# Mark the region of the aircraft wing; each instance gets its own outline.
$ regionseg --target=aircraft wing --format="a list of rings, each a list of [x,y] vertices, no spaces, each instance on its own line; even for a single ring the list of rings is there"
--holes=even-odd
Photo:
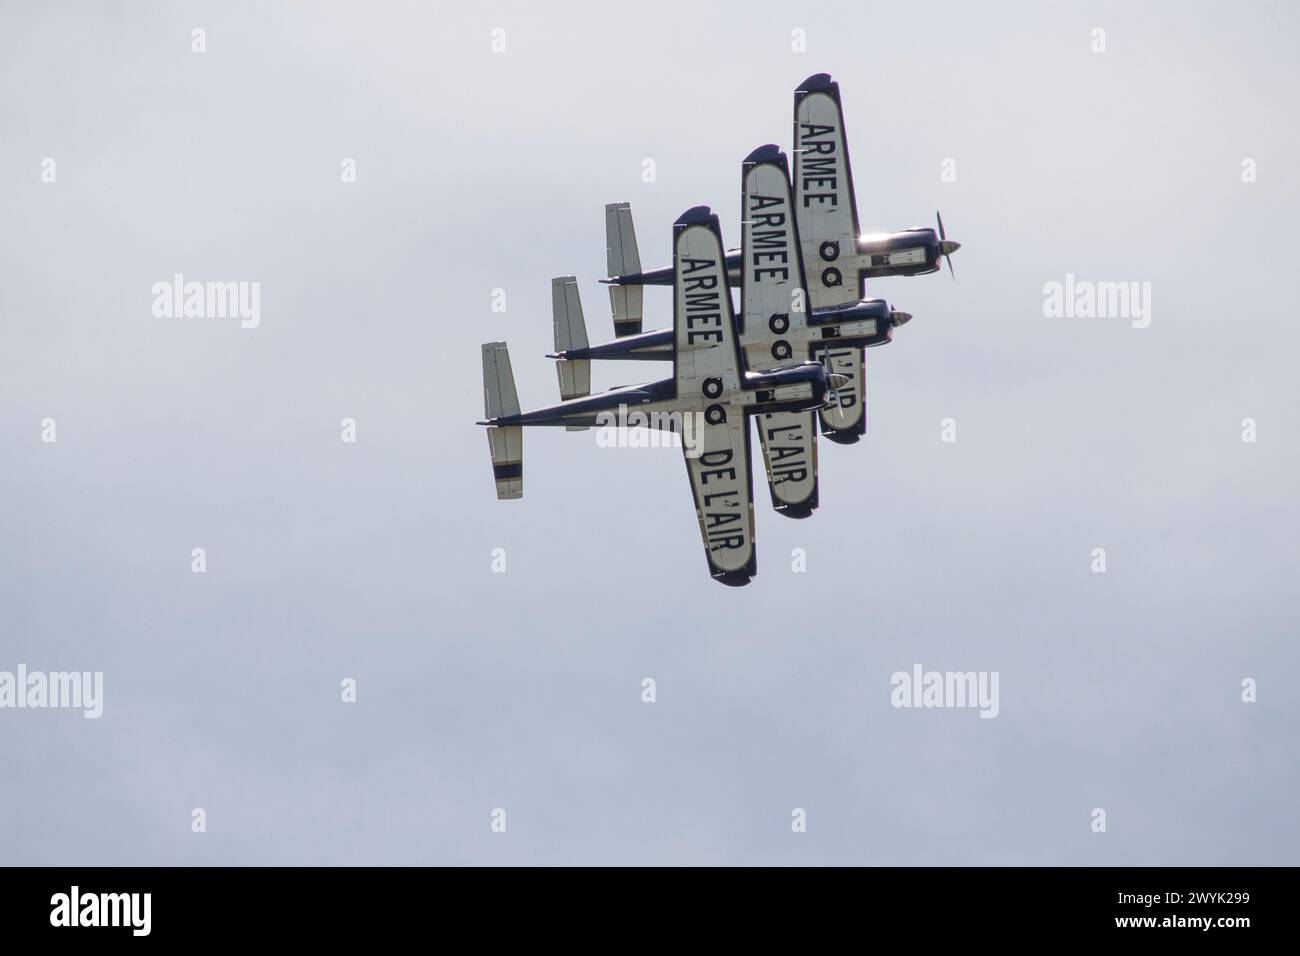
[[[711,576],[722,583],[734,586],[745,585],[756,572],[756,559],[749,429],[744,415],[715,424],[706,423],[695,430],[694,441],[683,444],[701,534]]]
[[[859,227],[856,201],[839,88],[828,74],[817,74],[806,79],[795,92],[794,131],[795,151],[793,185],[800,237],[806,267],[810,307],[816,309],[857,301],[860,291],[857,274],[849,274],[856,256]],[[865,431],[865,350],[855,348],[831,350],[832,370],[850,377],[850,383],[839,391],[840,405],[819,411],[823,433],[842,444],[856,441]]]
[[[859,230],[856,202],[838,85],[826,73],[810,77],[795,91],[794,144],[794,190],[799,230],[808,277],[812,310],[858,300],[858,276],[846,274],[856,258]]]
[[[706,206],[689,209],[674,223],[674,359],[677,393],[680,398],[697,397],[704,402],[740,388],[744,366],[737,337],[718,217]],[[725,416],[725,405],[718,404],[706,409],[706,415],[721,413]]]
[[[838,404],[818,411],[824,436],[843,444],[856,442],[865,431],[865,349],[855,348],[827,349],[825,354],[829,356],[831,371],[849,376],[849,383],[838,389]]]
[[[816,509],[819,499],[817,468],[816,425],[813,411],[768,413],[756,416],[767,477],[773,505],[778,512],[788,517],[801,518],[809,516]]]
[[[773,144],[755,149],[742,165],[742,199],[741,300],[741,338],[744,343],[772,340],[771,366],[806,360],[806,355],[793,356],[791,346],[784,334],[807,326],[808,297],[786,156]]]
[[[727,278],[725,255],[718,219],[707,207],[692,207],[674,223],[674,360],[677,397],[704,411],[692,428],[683,427],[683,448],[710,574],[725,585],[744,585],[756,571],[749,429],[746,415],[718,399],[739,389],[744,371]]]
[[[808,354],[795,355],[788,333],[797,334],[806,324],[808,301],[803,261],[786,157],[775,145],[767,145],[755,150],[744,162],[742,175],[741,340],[744,344],[763,342],[765,364],[770,366],[806,360]],[[780,412],[756,417],[773,508],[789,517],[808,517],[817,506],[816,427],[813,412]]]

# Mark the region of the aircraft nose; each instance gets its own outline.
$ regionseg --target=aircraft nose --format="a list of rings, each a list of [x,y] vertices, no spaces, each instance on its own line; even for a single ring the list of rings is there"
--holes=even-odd
[[[851,381],[851,377],[841,373],[830,373],[827,377],[829,386],[832,390],[836,391],[849,385]]]
[[[907,323],[913,318],[912,314],[894,309],[891,313],[891,322],[896,327]]]
[[[958,241],[943,239],[940,244],[941,254],[947,256],[961,248],[961,244]]]

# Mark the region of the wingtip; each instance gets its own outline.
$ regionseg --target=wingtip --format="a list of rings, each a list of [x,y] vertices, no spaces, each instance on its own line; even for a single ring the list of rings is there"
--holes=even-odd
[[[674,224],[680,226],[697,225],[707,223],[715,217],[710,207],[706,205],[700,205],[692,207],[679,216]]]
[[[825,91],[838,95],[838,85],[832,78],[831,74],[822,72],[814,74],[805,79],[797,88],[797,92],[814,92]]]
[[[741,587],[749,584],[752,579],[752,575],[747,571],[742,570],[740,571],[733,571],[716,573],[711,577],[715,581],[728,587]]]
[[[744,164],[753,164],[784,161],[785,157],[780,147],[775,144],[768,143],[755,148],[744,160]]]
[[[861,441],[862,434],[853,431],[829,431],[823,433],[823,437],[835,443],[843,445],[850,445]]]
[[[793,519],[805,519],[812,516],[817,507],[811,503],[800,503],[798,504],[789,504],[777,509],[777,513],[785,517]]]

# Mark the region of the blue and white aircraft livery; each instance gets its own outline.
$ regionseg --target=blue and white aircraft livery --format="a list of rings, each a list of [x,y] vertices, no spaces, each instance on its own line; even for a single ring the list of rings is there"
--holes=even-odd
[[[522,428],[535,424],[581,430],[595,425],[646,426],[680,433],[710,575],[723,584],[744,585],[757,573],[748,418],[755,417],[772,504],[779,514],[808,518],[819,505],[817,431],[840,443],[855,443],[864,432],[865,349],[891,342],[894,330],[912,318],[880,299],[858,299],[867,277],[932,273],[959,245],[927,228],[878,237],[861,237],[838,88],[827,74],[816,74],[795,90],[795,167],[776,145],[759,146],[742,163],[742,242],[739,250],[725,251],[717,218],[704,206],[686,211],[673,226],[673,266],[643,273],[628,204],[606,206],[608,280],[616,339],[590,346],[575,276],[552,280],[554,336],[561,404],[521,414],[505,342],[483,345],[486,424],[499,499],[522,497]],[[592,359],[672,361],[673,378],[590,395]],[[673,327],[642,332],[644,285],[670,285],[673,289]],[[732,286],[739,288],[739,313],[733,311]]]
[[[940,261],[959,249],[961,244],[946,238],[940,218],[938,232],[926,227],[879,235],[861,236],[839,86],[827,73],[810,75],[794,93],[794,195],[812,310],[857,302],[868,278],[934,273],[941,268]],[[839,403],[820,412],[823,435],[845,445],[858,441],[865,430],[865,358],[862,347],[839,347],[829,350],[834,371],[850,376],[850,384],[841,390]],[[607,242],[609,249],[610,283],[618,289],[671,282],[671,268],[641,272],[627,203],[607,206]],[[615,334],[622,337],[642,331],[642,298],[617,297],[611,289]],[[733,283],[740,282],[740,250],[729,252],[727,264]]]
[[[740,348],[718,219],[707,207],[693,207],[674,223],[674,318],[671,343],[673,377],[578,398],[532,412],[521,414],[505,343],[483,345],[484,392],[489,441],[499,498],[522,497],[522,428],[530,426],[581,428],[612,420],[624,425],[633,412],[656,427],[679,431],[688,417],[694,422],[694,441],[682,443],[708,568],[712,578],[727,585],[744,585],[757,573],[748,417],[779,412],[801,413],[824,407],[846,381],[815,361],[794,362],[766,371],[748,371]]]
[[[730,270],[741,288],[738,335],[748,369],[769,369],[812,359],[831,364],[837,355],[855,355],[863,349],[891,342],[894,329],[912,318],[881,300],[862,300],[809,310],[810,295],[804,267],[805,256],[786,157],[774,144],[754,150],[742,165],[742,247]],[[818,505],[816,423],[812,412],[759,415],[757,421],[772,502],[778,512],[789,517],[808,517]],[[588,342],[579,307],[555,313],[556,347],[563,397],[573,397],[564,384],[571,380],[589,381],[591,359],[671,359],[671,330],[644,332],[600,345],[573,347],[572,342]],[[823,415],[840,405],[857,406],[852,376],[847,374],[834,403],[821,411]]]

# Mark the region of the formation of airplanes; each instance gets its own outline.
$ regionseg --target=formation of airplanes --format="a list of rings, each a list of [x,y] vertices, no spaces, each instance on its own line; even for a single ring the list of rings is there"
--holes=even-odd
[[[718,217],[706,206],[691,207],[672,224],[673,265],[643,272],[628,203],[606,206],[608,279],[615,339],[590,346],[575,276],[552,280],[555,348],[561,403],[521,413],[505,342],[482,345],[486,424],[498,499],[522,498],[522,429],[533,425],[585,429],[597,425],[646,425],[680,433],[710,576],[724,585],[746,585],[756,572],[750,421],[756,421],[772,504],[777,512],[791,518],[808,518],[818,506],[817,434],[846,445],[865,433],[865,349],[891,342],[894,331],[912,318],[881,299],[861,298],[867,278],[935,273],[961,245],[947,238],[940,216],[937,226],[866,237],[860,233],[839,85],[827,74],[815,74],[795,89],[793,165],[777,145],[759,146],[742,163],[741,247],[726,250]],[[672,375],[661,380],[590,394],[591,365],[594,360],[671,361]],[[673,286],[673,321],[669,328],[644,332],[644,287]],[[739,309],[733,302],[731,289],[739,289]]]

